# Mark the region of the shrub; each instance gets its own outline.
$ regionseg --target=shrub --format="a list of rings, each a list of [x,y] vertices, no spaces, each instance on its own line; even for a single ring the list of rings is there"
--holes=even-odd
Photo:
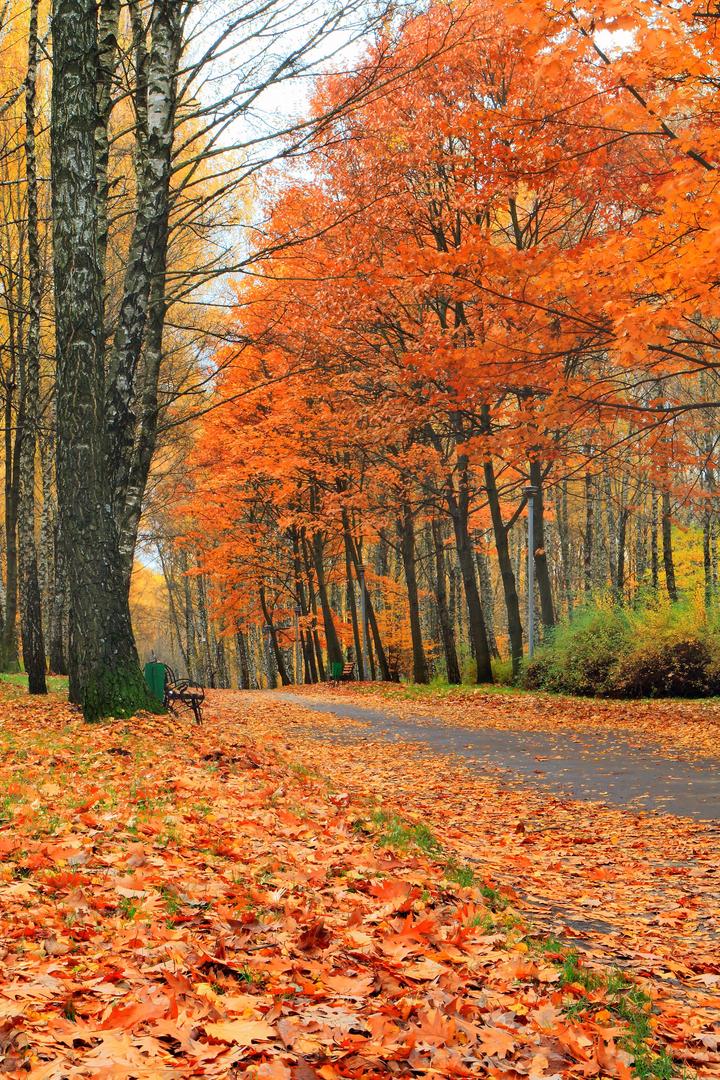
[[[701,697],[714,693],[717,685],[717,675],[713,668],[713,658],[709,645],[697,635],[682,634],[642,644],[620,660],[614,673],[611,692],[622,697]]]
[[[619,659],[630,649],[631,627],[627,614],[620,608],[596,608],[583,611],[570,623],[557,627],[548,641],[525,668],[524,683],[525,687],[582,695],[603,695],[611,692],[614,672]]]
[[[703,603],[662,604],[656,600],[635,610],[600,606],[582,611],[571,622],[558,627],[524,670],[523,683],[527,688],[583,695],[626,697],[702,697],[720,692],[720,625],[707,618]]]

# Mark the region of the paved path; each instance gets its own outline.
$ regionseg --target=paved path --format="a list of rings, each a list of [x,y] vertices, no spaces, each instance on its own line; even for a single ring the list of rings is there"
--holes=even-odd
[[[638,746],[630,730],[625,734],[616,730],[606,732],[528,731],[469,728],[426,717],[402,718],[388,711],[362,707],[340,701],[319,700],[293,693],[273,694],[311,710],[361,722],[374,737],[389,741],[412,741],[434,752],[459,755],[470,765],[485,773],[497,772],[506,786],[531,786],[577,799],[658,811],[705,820],[720,820],[720,760],[712,758],[676,759],[664,755],[659,747]],[[358,730],[339,727],[312,731],[315,738],[345,741],[358,738]]]

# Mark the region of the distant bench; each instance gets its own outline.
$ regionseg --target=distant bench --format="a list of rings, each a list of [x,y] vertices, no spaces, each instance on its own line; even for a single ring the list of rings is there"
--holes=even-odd
[[[354,662],[350,661],[343,664],[335,661],[331,666],[331,672],[329,682],[335,686],[342,682],[354,681],[355,666]]]

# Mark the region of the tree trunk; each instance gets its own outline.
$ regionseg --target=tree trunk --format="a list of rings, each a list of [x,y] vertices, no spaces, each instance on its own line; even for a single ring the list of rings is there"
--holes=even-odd
[[[502,511],[492,462],[486,461],[484,465],[484,479],[493,526],[494,538],[507,616],[513,678],[518,676],[523,656],[523,635],[516,581],[509,548],[508,531],[502,519]]]
[[[454,628],[447,602],[446,573],[446,565],[442,525],[438,518],[432,517],[432,536],[434,547],[436,574],[435,579],[435,595],[448,682],[452,684],[461,684],[461,676],[457,653]]]
[[[365,581],[366,607],[366,615],[373,642],[382,681],[390,681],[390,673],[386,654],[384,649],[370,592]],[[349,524],[346,531],[349,542],[350,554],[358,580],[358,584],[362,587],[358,568],[361,564],[358,547],[349,530]],[[374,658],[371,647],[369,661],[372,680],[376,677]],[[385,553],[381,552],[383,559]]]
[[[346,588],[347,606],[350,612],[354,643],[357,678],[361,678],[362,668],[362,647],[352,571],[352,564],[347,533],[344,533]]]
[[[592,475],[589,471],[585,473],[584,484],[584,493],[585,515],[583,550],[583,576],[585,599],[587,603],[591,600],[593,592],[593,549],[594,527],[594,480]],[[591,453],[588,447],[587,454]]]
[[[662,550],[667,592],[670,600],[673,604],[678,600],[672,544],[672,520],[670,496],[669,492],[666,488],[662,493],[662,519],[661,523],[662,535]]]
[[[563,480],[560,492],[556,492],[556,515],[560,545],[562,572],[563,591],[568,618],[572,618],[573,606],[572,575],[572,567],[570,555],[570,547],[568,513],[568,489],[567,480]]]
[[[342,649],[336,628],[334,618],[329,599],[325,576],[324,557],[324,543],[320,533],[316,532],[313,536],[311,548],[317,588],[323,619],[327,651],[328,665],[332,668],[333,663],[343,663],[343,656]]]
[[[422,638],[417,573],[415,534],[412,511],[408,503],[404,502],[402,508],[402,515],[397,524],[404,573],[407,591],[413,656],[413,682],[426,685],[429,681],[427,665]]]
[[[277,669],[283,686],[291,685],[291,680],[288,674],[282,653],[277,638],[277,633],[267,605],[266,595],[264,586],[262,586],[259,592],[261,607],[272,651]]]
[[[38,55],[38,0],[31,0],[28,36],[28,58],[26,84],[25,147],[27,178],[27,218],[29,297],[26,341],[21,368],[21,405],[18,423],[20,443],[19,462],[18,519],[21,625],[24,664],[28,677],[28,686],[30,694],[47,694],[46,663],[42,619],[42,601],[40,589],[35,528],[35,466],[39,409],[39,380],[42,279],[38,226],[38,184],[35,150],[35,110]]]
[[[51,131],[53,235],[57,372],[57,473],[60,531],[68,572],[71,619],[72,691],[88,720],[114,715],[132,716],[139,708],[160,708],[146,689],[131,628],[128,592],[121,567],[118,540],[112,515],[112,485],[107,474],[103,337],[103,282],[98,258],[95,141],[97,118],[97,38],[96,5],[88,0],[56,0],[52,23],[53,41],[53,71]]]
[[[221,689],[230,689],[230,683],[224,637],[218,636],[215,643],[215,656],[217,671],[217,686]]]
[[[11,347],[11,368],[7,382],[5,406],[5,483],[4,487],[5,503],[5,539],[6,571],[4,620],[0,648],[0,662],[3,671],[14,672],[19,670],[17,631],[18,569],[17,531],[19,470],[18,454],[19,440],[12,435],[15,429],[13,409],[15,370],[15,349]],[[11,327],[11,341],[14,332]]]
[[[658,500],[657,493],[653,487],[651,498],[651,580],[653,591],[657,592],[659,581],[659,562],[658,539]]]
[[[544,480],[540,460],[534,459],[530,464],[530,481],[536,491],[535,498],[534,531],[535,549],[534,553],[535,573],[541,605],[541,617],[543,625],[546,629],[552,628],[556,623],[552,591],[552,585],[550,577],[546,548],[546,540],[544,514]]]
[[[320,681],[324,682],[326,678],[324,659],[318,631],[318,615],[317,604],[313,579],[313,569],[307,541],[303,536],[303,552],[308,585],[308,592],[312,617],[312,624],[311,635]]]
[[[240,689],[246,690],[250,690],[250,674],[248,660],[248,653],[246,640],[242,628],[238,625],[236,629],[235,637],[239,676],[238,681]]]
[[[617,561],[616,584],[617,594],[619,602],[622,603],[624,595],[625,579],[625,562],[627,538],[627,527],[630,513],[629,507],[623,506],[619,514],[617,526],[618,533],[617,540]]]
[[[459,491],[455,492],[451,482],[448,483],[446,496],[455,534],[456,546],[466,600],[469,624],[469,631],[476,664],[476,679],[478,683],[493,683],[491,660],[487,638],[483,613],[478,590],[472,546],[468,528],[469,497],[467,472],[468,466],[467,459],[461,455],[459,459]]]

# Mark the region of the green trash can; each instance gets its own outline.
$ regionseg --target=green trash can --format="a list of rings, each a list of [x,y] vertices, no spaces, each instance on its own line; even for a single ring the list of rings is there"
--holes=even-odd
[[[343,671],[344,665],[342,661],[335,661],[331,663],[331,678],[333,681],[337,681],[341,678]]]
[[[166,665],[157,661],[151,661],[145,664],[144,671],[144,678],[149,690],[158,701],[162,702],[164,698],[166,673]]]

